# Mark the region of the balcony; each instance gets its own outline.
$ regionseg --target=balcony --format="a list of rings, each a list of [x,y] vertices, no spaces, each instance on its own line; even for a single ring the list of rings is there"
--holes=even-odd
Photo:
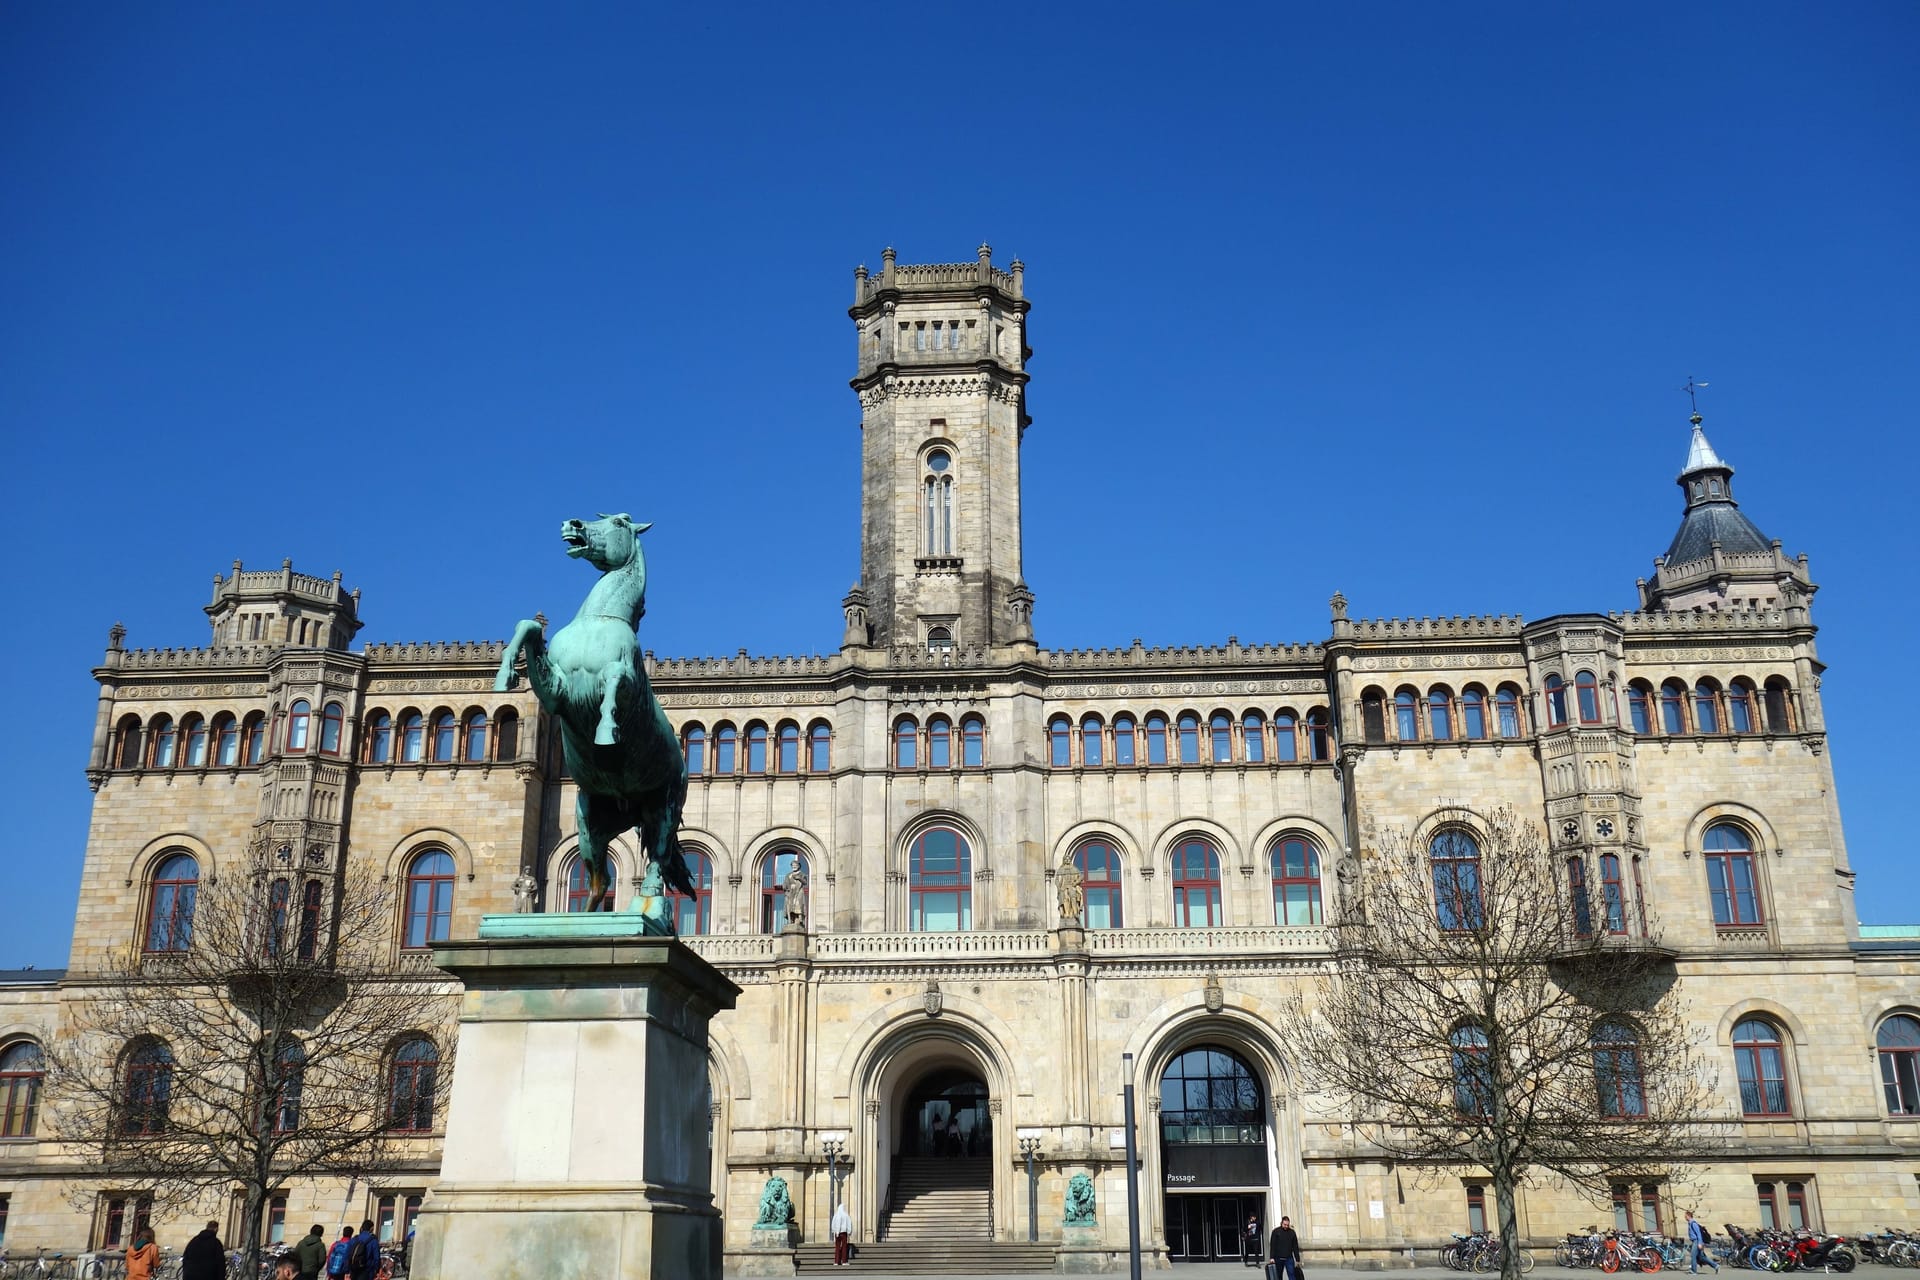
[[[944,932],[823,933],[810,936],[808,959],[819,964],[904,960],[1045,960],[1054,954],[1054,934],[1045,930],[977,930]],[[1295,955],[1331,952],[1332,931],[1320,926],[1245,926],[1241,927],[1089,929],[1084,935],[1087,950],[1100,958]],[[715,965],[771,963],[777,955],[775,935],[700,935],[683,939],[691,949]]]

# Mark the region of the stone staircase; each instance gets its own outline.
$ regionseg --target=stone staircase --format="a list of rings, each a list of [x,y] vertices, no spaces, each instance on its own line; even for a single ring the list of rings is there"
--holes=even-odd
[[[992,1240],[991,1158],[902,1156],[897,1163],[891,1184],[889,1209],[881,1218],[878,1241],[855,1246],[858,1254],[848,1272],[861,1270],[888,1275],[984,1275],[1045,1273],[1054,1270],[1054,1245],[999,1242]],[[795,1251],[796,1262],[802,1272],[833,1271],[831,1240],[802,1246]]]

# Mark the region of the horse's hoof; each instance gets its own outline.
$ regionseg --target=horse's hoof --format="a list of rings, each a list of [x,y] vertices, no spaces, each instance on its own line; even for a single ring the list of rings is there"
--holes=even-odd
[[[614,745],[617,741],[617,736],[611,728],[603,727],[597,729],[594,739],[594,744],[598,746]]]

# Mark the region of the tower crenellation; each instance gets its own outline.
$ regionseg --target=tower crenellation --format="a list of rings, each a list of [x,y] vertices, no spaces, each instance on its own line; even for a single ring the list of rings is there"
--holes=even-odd
[[[215,575],[211,602],[205,608],[213,630],[212,643],[215,648],[261,645],[325,649],[344,652],[362,624],[358,618],[359,590],[346,591],[339,570],[328,579],[295,572],[289,558],[275,571],[246,571],[241,560],[234,560],[230,576]]]

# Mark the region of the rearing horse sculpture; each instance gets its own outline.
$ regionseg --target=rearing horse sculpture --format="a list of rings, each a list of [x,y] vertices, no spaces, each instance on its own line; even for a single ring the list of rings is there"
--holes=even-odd
[[[628,828],[637,828],[646,857],[667,885],[690,895],[695,891],[676,836],[688,789],[685,761],[673,730],[638,661],[635,630],[644,610],[646,568],[638,536],[651,527],[616,513],[588,523],[572,518],[561,525],[568,557],[587,560],[603,573],[571,621],[547,640],[538,620],[520,620],[502,659],[494,689],[508,691],[516,685],[515,659],[525,653],[527,677],[542,707],[558,720],[567,768],[577,787],[576,815],[580,857],[590,877],[590,903],[600,904],[610,883],[609,841]]]

